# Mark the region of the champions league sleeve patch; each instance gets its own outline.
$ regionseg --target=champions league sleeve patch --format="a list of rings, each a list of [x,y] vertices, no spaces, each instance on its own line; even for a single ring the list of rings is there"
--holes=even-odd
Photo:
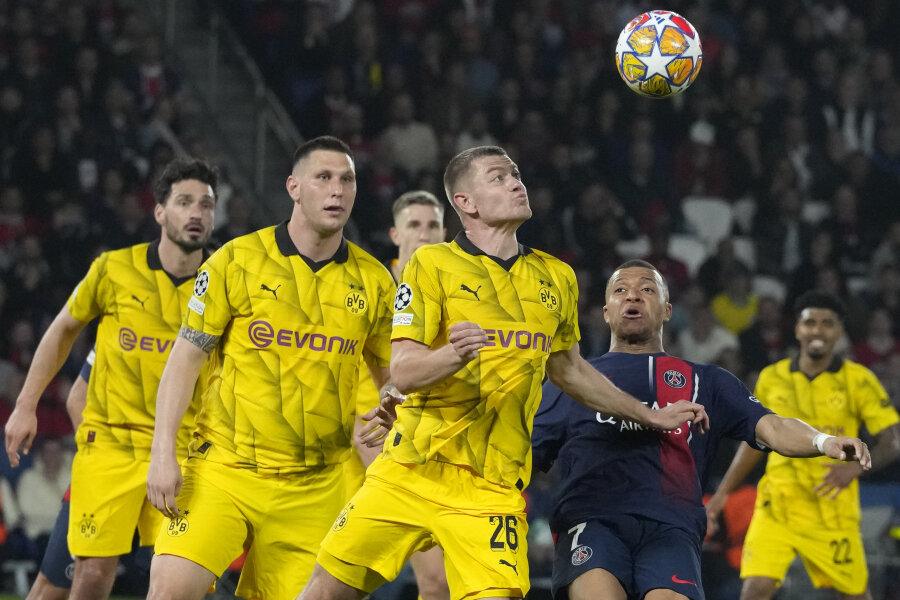
[[[405,326],[411,325],[413,319],[413,315],[407,313],[405,314],[395,314],[393,318],[392,325],[396,325]]]
[[[198,275],[195,281],[193,292],[194,296],[198,297],[202,297],[206,292],[208,288],[209,282],[209,274],[207,270],[202,270]]]
[[[191,297],[188,303],[188,307],[197,314],[202,316],[205,310],[205,305],[206,304],[194,297]]]
[[[413,293],[409,285],[405,283],[401,283],[398,287],[395,295],[394,304],[394,311],[399,312],[407,308],[411,302],[413,297]]]

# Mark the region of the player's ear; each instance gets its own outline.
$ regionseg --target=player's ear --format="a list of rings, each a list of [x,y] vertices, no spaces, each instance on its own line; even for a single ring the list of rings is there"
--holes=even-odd
[[[164,205],[157,202],[154,207],[154,218],[158,225],[162,226],[166,224],[165,213],[165,209]]]
[[[297,203],[299,199],[299,181],[292,174],[287,177],[285,185],[288,193],[292,200]]]
[[[603,305],[603,311],[604,321],[608,324],[609,322],[608,309],[607,305]]]
[[[672,314],[672,305],[670,302],[666,302],[665,305],[665,309],[663,321],[665,323],[669,322],[671,318]]]
[[[395,226],[392,226],[389,230],[389,236],[391,240],[394,245],[399,247],[398,236],[399,232]]]
[[[462,214],[472,215],[476,213],[476,209],[472,198],[470,195],[463,192],[456,192],[451,199],[453,203]]]

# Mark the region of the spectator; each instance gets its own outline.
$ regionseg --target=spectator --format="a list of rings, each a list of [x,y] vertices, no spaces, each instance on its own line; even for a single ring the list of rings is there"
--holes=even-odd
[[[690,283],[691,279],[687,266],[683,261],[672,256],[669,251],[670,235],[665,226],[661,225],[653,230],[650,235],[650,247],[649,254],[643,259],[656,267],[668,283],[670,295],[673,301],[677,301],[680,295]],[[700,362],[712,362],[710,361],[696,361]]]
[[[435,169],[438,153],[438,143],[434,129],[429,125],[415,120],[415,105],[411,95],[404,93],[396,97],[393,102],[391,111],[392,117],[391,123],[383,133],[382,138],[390,152],[394,166],[399,167],[414,178],[423,172]]]
[[[737,337],[718,324],[715,317],[709,307],[704,305],[697,308],[692,312],[688,326],[680,333],[677,339],[677,345],[679,350],[676,354],[680,357],[693,362],[704,363],[716,363],[726,350],[739,350],[739,343]]]
[[[673,162],[673,183],[677,197],[682,198],[690,196],[709,196],[725,198],[731,196],[731,188],[727,166],[721,149],[716,144],[716,127],[707,121],[695,121],[689,129],[688,139],[675,148]]]
[[[877,307],[869,315],[866,337],[855,344],[852,351],[856,361],[872,369],[876,364],[885,361],[891,354],[900,353],[900,341],[894,333],[894,321],[890,312],[883,307]]]
[[[739,338],[741,353],[745,368],[751,372],[757,372],[767,365],[784,356],[788,345],[793,341],[793,336],[789,334],[789,329],[784,320],[782,304],[776,298],[769,296],[764,296],[759,299],[759,305],[755,321],[749,328],[740,333]]]
[[[808,246],[813,227],[801,218],[804,199],[800,191],[787,181],[780,182],[779,178],[786,172],[793,173],[791,165],[782,161],[775,169],[783,174],[774,176],[774,195],[771,204],[763,203],[758,210],[755,219],[753,232],[756,243],[758,270],[762,273],[777,276],[792,272],[803,263],[804,249]]]
[[[739,266],[735,266],[726,275],[724,290],[711,299],[711,309],[716,318],[725,329],[736,335],[740,334],[752,325],[758,311],[759,299],[751,290],[751,278],[748,270]]]
[[[732,237],[724,237],[717,245],[716,252],[712,253],[700,266],[697,273],[696,280],[701,286],[708,297],[712,298],[725,289],[727,277],[734,269],[742,269],[746,272],[750,272],[749,267],[737,258],[734,251],[734,243]]]
[[[25,535],[35,545],[30,557],[36,559],[42,556],[59,511],[59,501],[68,488],[70,477],[72,454],[64,448],[60,438],[46,438],[38,445],[34,466],[23,473],[19,480],[16,493],[22,517],[22,525]]]

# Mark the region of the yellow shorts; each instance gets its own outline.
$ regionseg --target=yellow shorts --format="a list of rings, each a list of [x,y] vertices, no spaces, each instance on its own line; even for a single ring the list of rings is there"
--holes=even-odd
[[[517,490],[493,484],[463,468],[446,463],[430,462],[423,465],[403,465],[380,456],[368,469],[365,483],[340,514],[323,542],[317,562],[330,573],[350,586],[369,592],[385,581],[393,580],[412,554],[438,545],[442,547],[451,598],[524,597],[530,587],[527,557],[527,525],[522,494]]]
[[[152,545],[163,519],[162,515],[147,500],[146,482],[149,460],[136,460],[133,453],[120,446],[99,441],[86,442],[79,439],[79,448],[72,465],[70,516],[67,539],[69,550],[74,556],[91,557],[116,556],[126,554],[131,550],[135,529],[139,532],[142,545]]]
[[[184,485],[175,502],[183,516],[176,519],[167,519],[157,538],[155,552],[183,557],[199,564],[218,576],[250,545],[235,595],[248,599],[293,598],[301,592],[311,574],[320,542],[346,500],[341,465],[310,469],[305,473],[288,476],[263,476],[246,469],[231,467],[199,458],[190,458],[183,462]]]
[[[359,454],[354,447],[351,453],[343,463],[343,468],[346,491],[346,495],[345,499],[349,500],[363,484],[366,474],[366,469]]]
[[[831,530],[811,527],[800,530],[774,518],[769,511],[757,506],[744,542],[741,569],[741,578],[758,576],[771,578],[781,582],[796,554],[800,556],[815,587],[831,587],[844,594],[853,595],[862,594],[867,588],[868,572],[860,530]]]

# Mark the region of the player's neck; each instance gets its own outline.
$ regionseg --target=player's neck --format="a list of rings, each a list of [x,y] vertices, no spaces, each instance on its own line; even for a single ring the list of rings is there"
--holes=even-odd
[[[466,227],[465,234],[469,241],[486,254],[503,260],[507,260],[515,256],[520,252],[515,230],[505,227],[489,227],[476,223]]]
[[[397,260],[390,265],[390,269],[395,281],[397,282],[401,282],[401,277],[403,268],[408,261],[411,256],[403,256],[402,254],[398,256]]]
[[[181,278],[195,275],[203,260],[203,249],[199,248],[195,250],[187,251],[163,235],[160,240],[158,251],[160,260],[164,271],[175,277]]]
[[[820,358],[813,358],[806,354],[801,352],[798,358],[798,366],[800,371],[810,378],[813,378],[827,369],[834,359],[833,355],[829,354]]]
[[[288,233],[295,246],[302,255],[316,262],[320,262],[331,258],[339,250],[343,235],[342,229],[332,233],[322,234],[300,224],[296,218],[292,218],[288,225]]]
[[[630,340],[617,337],[613,334],[609,351],[613,352],[635,354],[652,354],[664,352],[661,338],[654,337],[644,340]]]

